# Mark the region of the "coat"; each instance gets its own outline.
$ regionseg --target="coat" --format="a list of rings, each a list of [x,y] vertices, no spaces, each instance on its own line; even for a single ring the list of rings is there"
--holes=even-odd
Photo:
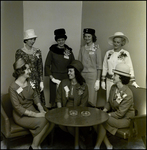
[[[76,89],[73,94],[74,96],[74,106],[83,106],[83,107],[85,106],[86,107],[88,103],[88,88],[86,84],[85,83],[81,86],[78,82],[75,86]],[[69,98],[65,89],[65,87],[69,87],[67,88],[70,89],[71,81],[68,79],[64,79],[60,84],[57,90],[56,101],[57,102],[61,102],[63,108],[64,107],[65,107]]]

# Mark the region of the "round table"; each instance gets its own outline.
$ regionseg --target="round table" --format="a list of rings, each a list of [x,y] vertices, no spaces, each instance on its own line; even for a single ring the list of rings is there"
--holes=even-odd
[[[47,120],[56,124],[66,126],[75,127],[75,149],[79,149],[79,127],[85,127],[92,126],[100,124],[104,122],[108,119],[108,114],[105,112],[97,108],[87,107],[82,107],[78,106],[80,107],[66,107],[56,108],[51,110],[47,112],[45,116]]]

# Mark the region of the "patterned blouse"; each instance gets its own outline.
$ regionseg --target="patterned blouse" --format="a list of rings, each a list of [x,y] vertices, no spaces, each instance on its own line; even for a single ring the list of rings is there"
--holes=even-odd
[[[15,55],[15,59],[18,60],[19,58],[23,58],[26,63],[30,66],[31,73],[30,77],[30,81],[34,84],[35,84],[35,86],[38,93],[40,90],[40,82],[43,81],[43,70],[42,55],[40,49],[36,48],[33,47],[33,54],[28,54],[24,51],[25,47],[21,49],[19,49],[17,50]]]

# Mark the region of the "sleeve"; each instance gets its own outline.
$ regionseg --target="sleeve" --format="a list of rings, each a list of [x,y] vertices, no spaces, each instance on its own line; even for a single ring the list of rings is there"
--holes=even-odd
[[[135,80],[134,71],[132,62],[131,57],[128,51],[127,54],[128,57],[126,57],[125,61],[128,66],[130,67],[131,81]]]
[[[45,67],[45,76],[50,76],[51,74],[51,67],[52,57],[52,53],[53,52],[49,51],[47,57],[46,56]]]
[[[38,72],[40,77],[40,81],[43,81],[43,66],[42,57],[41,50],[38,50],[39,56],[37,65],[38,64],[37,68],[38,66]]]
[[[79,51],[78,58],[78,60],[82,62],[82,47]]]
[[[17,92],[11,87],[9,87],[9,92],[12,105],[14,110],[21,116],[23,115],[26,110],[21,104],[19,101],[19,98]]]
[[[96,52],[97,58],[96,62],[97,61],[96,67],[98,68],[96,69],[102,69],[102,61],[101,54],[101,50],[98,45],[97,54]]]
[[[85,83],[85,90],[83,96],[82,94],[81,105],[79,106],[85,106],[86,107],[88,103],[88,98],[89,94],[88,91],[88,87]]]
[[[118,119],[123,118],[126,113],[132,104],[132,97],[133,96],[129,95],[125,97],[120,104],[118,109],[114,112],[111,113],[111,116]]]
[[[108,99],[108,103],[107,101],[104,107],[105,108],[109,111],[110,111],[111,107],[110,100],[111,102],[113,98],[114,88],[114,87],[113,84],[110,90],[109,98]]]
[[[19,59],[20,58],[22,58],[21,54],[19,49],[18,49],[15,54],[15,61]]]
[[[71,63],[74,59],[75,61],[75,58],[73,52],[71,50]]]
[[[104,57],[103,64],[102,77],[102,79],[105,79],[106,73],[107,75],[108,70],[107,57],[107,53],[108,53],[107,51]]]
[[[41,103],[40,99],[36,91],[34,89],[34,95],[33,93],[34,98],[33,96],[34,102],[37,106],[37,103]]]

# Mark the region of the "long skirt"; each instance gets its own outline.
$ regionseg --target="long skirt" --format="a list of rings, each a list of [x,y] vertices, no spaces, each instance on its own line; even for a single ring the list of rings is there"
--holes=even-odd
[[[91,106],[96,107],[97,103],[97,90],[96,92],[94,88],[97,77],[97,72],[93,72],[89,73],[85,72],[87,73],[82,72],[82,75],[86,81],[86,83],[88,87],[89,95],[88,102]]]

